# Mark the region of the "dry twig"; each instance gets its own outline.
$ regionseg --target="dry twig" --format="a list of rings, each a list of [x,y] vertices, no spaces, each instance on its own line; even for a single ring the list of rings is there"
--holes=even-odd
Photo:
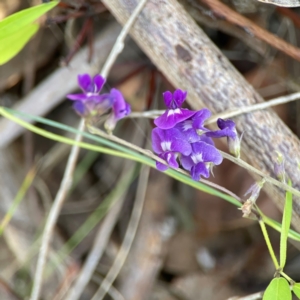
[[[99,288],[91,300],[102,300],[107,292],[108,292],[112,284],[123,266],[132,245],[138,226],[142,212],[145,197],[147,186],[150,168],[147,166],[143,166],[141,173],[139,178],[137,191],[133,209],[132,213],[125,235],[124,240],[115,260],[113,265],[104,279],[101,284]]]
[[[53,229],[56,223],[58,216],[67,193],[70,189],[74,170],[76,165],[77,159],[79,153],[80,147],[76,145],[77,146],[73,146],[69,157],[60,188],[55,199],[46,222],[42,240],[41,250],[39,254],[33,286],[31,297],[30,300],[38,300],[40,292],[47,255],[48,250],[51,239]],[[124,46],[124,41],[130,28],[145,4],[147,0],[142,0],[136,8],[134,12],[122,30],[115,43],[102,69],[101,74],[104,78],[106,78],[110,70],[118,55],[122,50]],[[85,125],[84,120],[81,120],[78,130],[83,132]],[[80,133],[75,136],[75,142],[81,142],[82,136]]]
[[[85,262],[85,263],[77,277],[76,281],[69,293],[65,296],[64,300],[75,300],[79,299],[84,289],[88,283],[94,272],[98,264],[101,257],[104,252],[112,231],[116,223],[124,201],[126,194],[125,193],[118,199],[114,199],[113,202],[115,203],[113,207],[109,212],[106,217],[97,234],[92,248]],[[119,180],[122,182],[130,176],[133,172],[133,167],[128,171],[128,163],[126,163],[124,167],[123,171]]]
[[[223,3],[217,0],[201,0],[202,3],[204,3],[211,8],[213,13],[217,16],[225,19],[233,24],[237,25],[237,26],[241,27],[250,34],[265,42],[288,55],[297,60],[300,61],[300,49],[286,42],[280,38],[275,35],[270,33],[266,30],[260,27],[253,22],[236,12],[227,6]]]
[[[210,124],[215,122],[219,118],[224,118],[222,119],[230,118],[246,113],[253,112],[253,111],[266,109],[274,106],[298,100],[300,99],[300,91],[289,95],[280,97],[267,101],[248,106],[246,106],[239,108],[228,110],[224,112],[214,115],[205,123]],[[165,110],[152,110],[144,112],[132,112],[127,118],[150,118],[154,119],[165,112]]]

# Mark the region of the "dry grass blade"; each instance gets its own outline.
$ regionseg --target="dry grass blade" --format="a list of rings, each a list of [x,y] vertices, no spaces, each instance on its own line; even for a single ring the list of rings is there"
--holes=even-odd
[[[117,202],[107,215],[103,223],[98,232],[96,237],[92,248],[81,270],[73,287],[65,297],[64,300],[75,300],[79,299],[84,289],[90,280],[103,254],[112,231],[116,223],[121,209],[126,195],[124,192],[123,194],[117,201]],[[123,171],[121,175],[120,182],[128,178],[133,172],[133,167],[128,171],[128,161],[124,167]]]
[[[298,0],[258,0],[258,1],[266,3],[268,3],[280,6],[289,7],[299,7],[300,5],[300,1]]]
[[[70,154],[60,188],[54,201],[54,203],[50,211],[48,219],[47,219],[43,236],[41,248],[38,259],[31,297],[30,300],[38,300],[40,292],[45,264],[48,250],[51,239],[52,233],[54,227],[64,200],[68,191],[71,187],[71,183],[80,148],[79,146],[73,146]],[[102,69],[101,74],[105,79],[118,55],[122,50],[124,45],[124,41],[129,30],[132,25],[145,4],[147,0],[142,0],[137,7],[129,20],[122,30],[111,51]],[[79,131],[83,131],[85,126],[84,120],[81,120],[79,127],[78,126]],[[82,138],[82,134],[77,134],[75,138],[76,142],[80,142]]]
[[[116,258],[112,266],[107,275],[104,279],[99,288],[91,300],[102,300],[107,292],[108,292],[112,284],[123,266],[132,245],[138,226],[142,212],[145,197],[150,169],[148,166],[143,166],[139,179],[135,202],[132,213],[125,235],[124,240]]]
[[[50,210],[45,226],[42,239],[41,246],[38,258],[36,270],[34,278],[34,283],[30,300],[38,300],[42,284],[43,278],[43,274],[46,262],[48,251],[52,236],[53,230],[60,212],[61,208],[66,197],[67,193],[71,187],[72,183],[72,178],[75,167],[80,149],[80,147],[72,147],[67,163],[63,178],[59,189]],[[83,132],[85,124],[84,120],[80,120],[79,130]],[[82,137],[81,135],[77,135],[75,139],[78,143]]]
[[[300,61],[300,49],[286,42],[275,35],[270,33],[266,30],[260,27],[253,22],[236,12],[221,2],[217,0],[200,0],[204,3],[209,6],[216,15],[221,17],[234,24],[243,28],[248,32],[255,36],[259,39],[265,42],[295,59]]]

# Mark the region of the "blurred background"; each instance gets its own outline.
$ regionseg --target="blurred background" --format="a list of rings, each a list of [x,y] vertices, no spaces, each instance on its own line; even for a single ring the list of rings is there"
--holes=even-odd
[[[120,271],[104,299],[163,299],[174,300],[235,299],[264,290],[274,275],[274,268],[257,222],[242,218],[242,213],[233,205],[180,183],[155,170],[118,158],[89,151],[81,150],[71,190],[61,210],[51,245],[42,292],[42,299],[66,299],[91,250],[101,246],[104,252],[79,299],[91,299],[112,267],[121,248],[125,264],[119,262]],[[44,26],[19,55],[0,68],[0,105],[13,108],[26,108],[27,112],[76,127],[80,119],[73,110],[72,105],[63,95],[77,91],[77,73],[99,72],[121,29],[114,18],[100,1],[92,0],[65,1],[41,19]],[[0,299],[29,299],[41,236],[46,218],[61,181],[70,149],[68,145],[56,143],[1,120],[0,127],[0,218],[4,217],[18,193],[25,192],[25,196],[1,236],[0,251]],[[222,52],[265,100],[300,91],[300,63],[263,42],[251,32],[215,15],[205,4],[197,0],[180,0],[180,2]],[[131,38],[127,37],[125,47],[111,70],[104,89],[108,90],[113,87],[120,89],[134,111],[141,112],[152,109],[163,109],[162,92],[175,89],[139,48]],[[242,1],[226,0],[225,4],[235,11],[251,20],[266,31],[273,33],[294,46],[299,46],[300,9],[279,8],[253,0]],[[225,187],[244,199],[244,194],[254,181],[246,171],[228,161],[215,168],[211,181]],[[150,134],[154,122],[150,119],[127,118],[118,123],[114,134],[141,147],[151,149]],[[297,101],[275,107],[277,113],[296,135],[300,135],[299,106]],[[36,0],[0,0],[0,19],[17,11],[41,3]],[[296,245],[289,244],[286,273],[296,281],[300,280],[300,257]],[[280,221],[282,215],[263,191],[257,202],[262,211],[270,217]],[[270,229],[269,233],[275,250],[279,250],[279,234]],[[108,208],[117,202],[120,206],[108,222]],[[41,123],[37,126],[62,135],[67,133]],[[33,181],[22,186],[24,178],[31,180],[33,170],[38,170]],[[134,238],[132,245],[125,244],[130,233]],[[225,144],[217,143],[217,148],[227,151]]]

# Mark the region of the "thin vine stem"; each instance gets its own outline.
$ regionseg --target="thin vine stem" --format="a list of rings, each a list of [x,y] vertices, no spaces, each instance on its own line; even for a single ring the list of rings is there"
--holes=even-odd
[[[300,197],[300,191],[296,190],[295,188],[291,187],[287,184],[281,182],[271,177],[259,170],[249,164],[243,160],[239,158],[237,158],[224,152],[219,150],[223,157],[227,159],[249,171],[260,176],[266,180],[266,182],[268,182],[286,191],[290,192],[296,196]]]
[[[260,226],[265,240],[271,257],[273,261],[274,265],[277,271],[279,268],[279,264],[275,254],[269,238],[265,224],[262,220],[259,220],[259,224]]]
[[[77,130],[71,127],[39,117],[35,117],[12,110],[6,108],[0,107],[0,114],[23,127],[35,133],[47,138],[60,142],[71,145],[75,144],[74,140],[52,133],[37,127],[15,116],[16,114],[27,117],[31,117],[35,120],[45,124],[71,132],[77,132]],[[105,142],[104,144],[117,150],[81,142],[76,144],[85,149],[132,160],[145,164],[155,169],[155,161],[151,160],[151,158],[142,157],[138,154],[122,146],[119,146],[114,140],[117,137],[110,136],[114,143],[109,144],[108,140],[104,139],[101,142],[97,137],[85,132],[81,132],[82,135],[90,139],[101,143]],[[236,198],[215,190],[214,191],[210,190],[208,186],[202,188],[202,182],[205,183],[204,181],[198,182],[191,180],[189,175],[188,175],[171,168],[164,172],[167,175],[190,186],[203,191],[209,194],[217,196],[239,207],[242,205],[240,203]],[[265,223],[277,231],[281,233],[281,224],[267,217],[261,213],[261,215]],[[289,237],[297,241],[300,241],[300,234],[290,229],[289,232]],[[148,153],[152,153],[148,149]],[[165,164],[167,162],[161,161]]]

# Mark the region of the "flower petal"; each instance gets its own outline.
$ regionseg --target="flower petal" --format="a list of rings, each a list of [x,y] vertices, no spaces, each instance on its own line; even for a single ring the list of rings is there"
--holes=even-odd
[[[101,75],[97,74],[98,75],[95,75],[93,79],[94,85],[94,91],[92,92],[96,93],[100,93],[101,90],[106,81]]]
[[[179,89],[175,90],[173,94],[173,98],[175,103],[175,107],[177,108],[180,108],[185,100],[187,95],[187,92],[185,91],[180,90],[182,89]]]
[[[199,141],[200,141],[204,142],[213,146],[215,146],[215,145],[212,139],[211,138],[206,136],[206,134],[202,134],[204,135],[201,135]]]
[[[163,96],[165,104],[168,108],[171,108],[172,101],[173,97],[171,92],[169,91],[167,91],[163,93]]]
[[[168,166],[159,162],[156,162],[156,168],[160,171],[164,171],[168,169]],[[160,158],[164,160],[165,160],[164,155],[162,154],[158,156],[160,157]]]
[[[166,110],[166,112],[154,120],[154,124],[158,127],[162,129],[168,129],[172,128],[177,124],[193,116],[193,115],[197,112],[186,109],[179,108],[175,109],[172,109]]]
[[[183,154],[184,155],[189,155],[192,151],[191,145],[187,140],[183,139],[173,139],[171,143],[170,150],[174,152],[178,152]]]
[[[159,162],[156,162],[156,168],[160,171],[164,171],[168,169],[168,166],[163,164]]]
[[[207,168],[205,163],[201,162],[191,168],[191,174],[192,178],[196,181],[199,181],[201,179],[201,175],[206,178],[208,178],[210,174],[208,168]]]
[[[113,110],[115,119],[118,120],[124,117],[130,113],[131,111],[130,105],[124,100],[122,93],[118,90],[113,88],[110,92],[111,97],[113,100]]]
[[[191,151],[191,147],[189,143],[185,140],[184,136],[178,129],[174,128],[168,129],[169,130],[164,130],[160,128],[154,128],[152,131],[152,145],[154,152],[160,154],[162,153],[171,151],[183,153],[184,152],[187,156]]]
[[[78,84],[83,91],[84,92],[93,92],[93,88],[92,79],[90,75],[88,74],[82,74],[78,75]]]
[[[195,130],[199,130],[199,129],[204,131],[208,131],[208,129],[204,127],[204,123],[206,119],[208,119],[211,115],[211,111],[205,108],[203,109],[198,111],[193,117],[193,127]]]
[[[68,94],[66,97],[70,100],[80,101],[84,101],[88,99],[87,95],[85,94]]]
[[[194,165],[194,163],[190,156],[186,156],[182,155],[180,160],[182,165],[184,169],[190,171],[191,169]]]
[[[167,152],[163,154],[164,159],[167,161],[169,166],[173,168],[178,168],[179,166],[179,165],[176,159],[177,158],[177,154],[172,152]]]
[[[215,138],[226,137],[228,137],[234,140],[235,139],[237,138],[237,132],[235,126],[235,122],[234,122],[231,120],[224,120],[220,118],[217,121],[218,127],[222,130],[212,131],[208,133],[207,132],[207,136]]]
[[[200,136],[197,133],[192,124],[192,120],[188,119],[184,121],[177,124],[176,124],[174,128],[178,129],[184,135],[186,139],[189,143],[193,143],[198,141],[200,140]]]
[[[164,138],[164,134],[162,129],[158,128],[154,128],[152,131],[152,147],[155,153],[159,154],[164,152],[162,148],[161,143],[162,142]]]
[[[233,139],[235,139],[237,135],[232,129],[228,128],[223,128],[225,129],[215,131],[211,131],[206,133],[205,132],[206,136],[214,138],[229,137]]]
[[[228,128],[232,130],[235,129],[235,122],[229,119],[225,120],[220,118],[217,120],[217,124],[220,129],[223,129]]]
[[[81,101],[76,101],[75,103],[74,101],[73,107],[76,112],[81,116],[84,116],[85,115],[87,111],[86,112],[86,108],[83,102]]]
[[[220,165],[223,159],[223,158],[219,151],[213,146],[204,142],[197,142],[192,144],[191,145],[193,154],[198,155],[202,154],[202,158],[203,162],[211,162],[216,165]]]

